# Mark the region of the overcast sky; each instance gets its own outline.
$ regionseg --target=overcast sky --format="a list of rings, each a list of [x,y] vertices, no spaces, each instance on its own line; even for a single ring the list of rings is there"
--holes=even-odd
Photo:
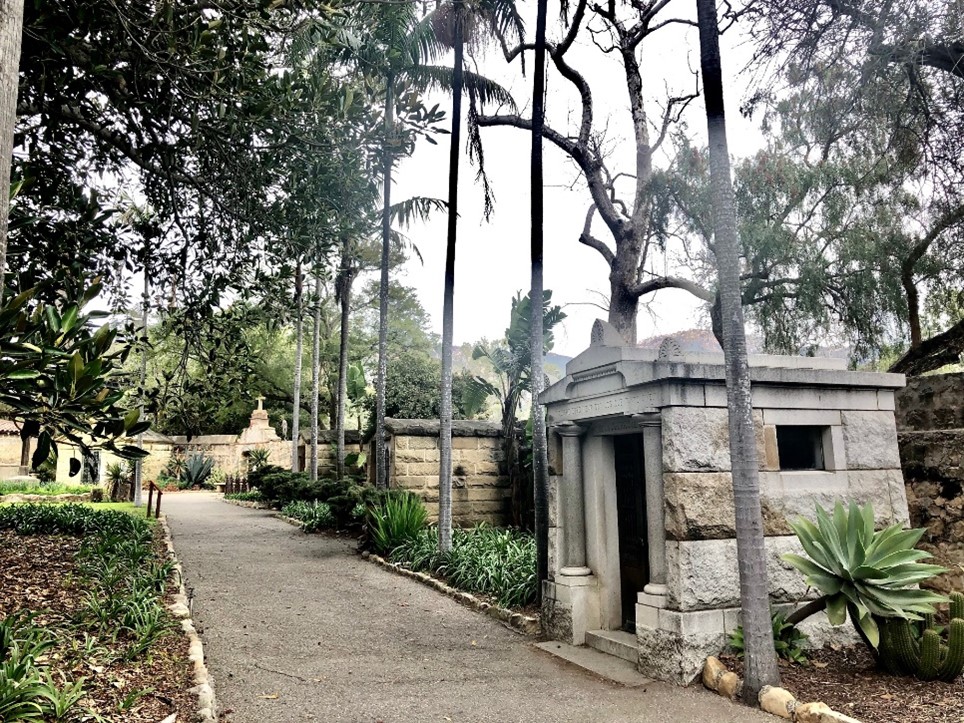
[[[490,224],[482,221],[482,192],[464,154],[460,179],[460,217],[456,267],[455,344],[501,337],[508,323],[511,296],[529,288],[529,133],[513,128],[482,129],[487,168],[496,196],[496,212]],[[608,295],[608,267],[598,252],[577,242],[590,201],[585,183],[563,153],[547,142],[545,146],[545,287],[553,290],[553,301],[564,306],[568,317],[557,332],[555,352],[574,356],[588,346],[591,324],[597,318],[606,318],[605,306]],[[634,163],[634,145],[622,141],[632,136],[622,66],[583,38],[569,53],[570,62],[590,80],[594,93],[598,129],[608,121],[607,137],[613,142],[613,162],[622,170],[631,170]],[[697,83],[691,70],[699,68],[697,29],[677,25],[662,29],[646,40],[642,66],[649,113],[655,116],[668,92],[692,91]],[[424,265],[413,259],[406,264],[403,282],[416,288],[433,321],[434,330],[440,334],[446,228],[444,213],[429,222],[413,227],[408,233],[423,254]],[[750,51],[735,29],[723,37],[723,60],[727,91],[728,125],[731,153],[736,156],[752,153],[762,141],[756,127],[737,112],[749,81],[741,73]],[[438,146],[421,143],[412,158],[401,163],[392,197],[397,200],[416,195],[446,198],[448,138],[443,136]],[[648,309],[639,309],[638,338],[701,326],[703,320],[698,301],[683,290],[663,290],[653,297]],[[510,88],[525,117],[529,116],[530,79],[520,77],[518,63],[509,69],[500,52],[492,48],[479,61],[480,72]],[[547,109],[550,125],[574,133],[577,104],[570,85],[551,68],[548,80]],[[694,144],[706,145],[705,109],[699,99],[690,106],[685,119]],[[594,233],[612,245],[609,233],[597,217]],[[670,3],[690,13],[692,3]],[[442,96],[431,101],[447,106],[450,101]]]

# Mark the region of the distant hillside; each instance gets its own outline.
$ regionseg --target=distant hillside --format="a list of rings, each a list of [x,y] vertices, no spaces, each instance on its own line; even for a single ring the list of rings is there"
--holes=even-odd
[[[712,332],[704,329],[691,329],[680,332],[653,336],[642,340],[637,343],[638,348],[657,350],[665,339],[671,337],[676,339],[684,353],[721,353],[722,349]],[[816,356],[820,357],[849,359],[850,351],[848,347],[835,346],[831,347],[819,347],[815,353],[809,354],[803,348],[798,352],[800,356]],[[763,354],[767,353],[764,348],[762,336],[749,334],[747,338],[748,354]]]

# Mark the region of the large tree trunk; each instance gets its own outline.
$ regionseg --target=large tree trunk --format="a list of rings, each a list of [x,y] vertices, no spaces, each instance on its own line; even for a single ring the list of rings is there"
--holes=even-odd
[[[725,343],[724,347],[731,464],[736,514],[737,550],[745,647],[745,666],[744,701],[755,703],[763,685],[779,685],[779,678],[769,608],[767,571],[759,490],[759,474],[751,400],[751,394],[740,284],[740,261],[734,196],[731,180],[726,132],[718,24],[715,0],[697,0],[702,70],[709,141],[710,175],[717,261]]]
[[[446,552],[452,549],[452,380],[454,322],[454,293],[458,206],[459,157],[461,132],[461,109],[463,78],[463,38],[462,7],[460,2],[456,2],[455,13],[455,56],[453,70],[452,132],[450,142],[448,191],[448,216],[446,258],[444,277],[444,285],[440,416],[439,529],[438,542],[440,551]]]
[[[144,337],[144,347],[141,352],[140,369],[140,382],[139,395],[141,399],[140,412],[142,418],[144,414],[144,407],[143,402],[146,380],[148,351],[147,347],[149,292],[148,269],[148,254],[145,248],[145,261],[143,270],[144,276],[144,281],[142,303],[142,320],[141,331]],[[143,470],[143,460],[139,459],[135,461],[133,485],[133,504],[138,507],[142,504]],[[137,446],[143,450],[144,442],[144,436],[142,432],[137,439]]]
[[[546,77],[546,42],[547,0],[538,0],[536,25],[530,170],[531,168],[531,228],[530,251],[531,258],[530,321],[530,372],[533,424],[533,485],[539,602],[542,597],[542,581],[548,579],[548,468],[545,414],[539,399],[544,383],[543,358],[543,222],[544,200],[543,177],[543,132],[545,120],[544,100]]]
[[[312,364],[311,432],[309,477],[315,482],[318,478],[319,405],[320,399],[320,344],[322,280],[316,271],[315,286]]]
[[[949,364],[958,363],[964,353],[964,319],[940,334],[924,340],[916,346],[911,348],[896,362],[892,365],[889,371],[895,373],[902,373],[908,375],[921,375]]]
[[[302,381],[303,333],[303,275],[300,261],[296,267],[295,284],[295,304],[296,308],[295,327],[296,343],[293,390],[292,424],[291,441],[292,445],[291,456],[291,471],[296,473],[300,471],[300,412]]]
[[[637,342],[637,313],[639,302],[638,296],[629,292],[622,284],[616,281],[611,281],[610,302],[608,320],[623,338],[627,346],[635,346]]]
[[[2,302],[6,269],[7,241],[9,206],[9,191],[11,180],[11,170],[19,81],[19,67],[23,30],[24,0],[0,0],[0,65],[0,156],[0,219],[0,302]]]
[[[336,473],[339,480],[345,477],[345,437],[349,340],[350,302],[352,275],[349,241],[347,236],[343,239],[341,265],[337,291],[340,303],[341,317],[340,326],[338,382],[336,420]]]
[[[391,144],[393,139],[393,114],[394,108],[393,87],[394,79],[390,75],[386,80],[385,123],[385,145],[383,163],[382,243],[380,267],[379,312],[378,366],[376,384],[376,427],[375,440],[376,458],[375,462],[376,474],[376,488],[388,489],[388,463],[386,451],[385,426],[385,413],[387,360],[390,230],[390,220],[391,188],[393,157]]]

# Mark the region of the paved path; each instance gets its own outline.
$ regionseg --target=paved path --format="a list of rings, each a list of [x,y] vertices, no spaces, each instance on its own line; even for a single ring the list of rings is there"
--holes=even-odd
[[[291,723],[304,721],[411,722],[452,721],[466,723],[651,721],[655,722],[768,722],[771,717],[730,703],[699,689],[682,689],[655,683],[643,688],[626,688],[603,681],[531,647],[530,640],[420,584],[381,569],[355,555],[349,542],[319,535],[307,535],[264,512],[226,504],[213,494],[165,494],[164,506],[189,590],[193,589],[195,618],[200,628],[223,719],[235,723]]]

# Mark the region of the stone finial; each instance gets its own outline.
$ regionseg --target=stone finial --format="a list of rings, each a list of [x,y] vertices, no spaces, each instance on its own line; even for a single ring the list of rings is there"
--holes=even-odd
[[[667,360],[676,359],[682,357],[683,355],[682,349],[678,341],[672,337],[667,337],[662,341],[658,350],[658,356],[659,360]]]
[[[592,326],[590,346],[597,346],[619,347],[625,345],[623,338],[613,325],[598,318]]]

